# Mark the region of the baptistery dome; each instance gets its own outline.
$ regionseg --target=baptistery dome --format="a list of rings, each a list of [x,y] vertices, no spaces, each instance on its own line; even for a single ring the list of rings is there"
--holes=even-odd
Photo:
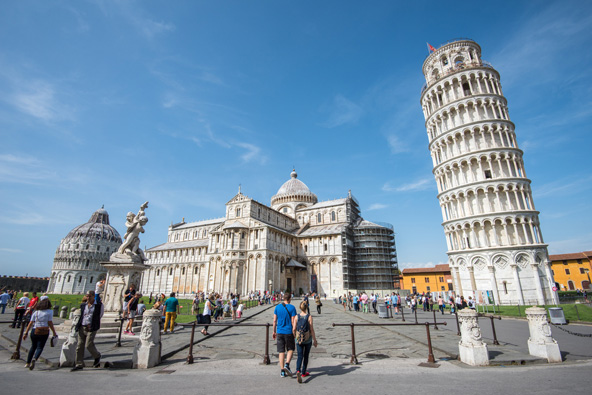
[[[271,198],[271,207],[274,209],[294,217],[295,210],[301,207],[307,207],[318,202],[318,200],[316,195],[301,181],[297,179],[297,174],[294,169],[291,174],[291,178],[282,185],[276,194]]]
[[[48,288],[48,293],[84,293],[89,290],[94,290],[96,282],[105,277],[106,271],[99,263],[103,261],[108,261],[111,254],[116,251],[122,243],[121,237],[115,228],[110,225],[108,213],[103,207],[93,213],[89,221],[72,229],[61,242],[56,251],[50,282]]]

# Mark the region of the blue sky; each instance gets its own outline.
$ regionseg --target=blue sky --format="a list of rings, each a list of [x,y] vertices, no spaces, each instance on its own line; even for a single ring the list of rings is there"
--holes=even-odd
[[[470,37],[481,45],[483,58],[498,70],[532,187],[544,237],[551,254],[592,250],[591,210],[592,32],[592,3],[579,1],[417,2],[387,1],[101,1],[6,1],[0,14],[0,274],[45,276],[50,274],[55,250],[68,231],[89,219],[93,211],[105,205],[118,232],[124,233],[125,214],[147,200],[149,221],[141,245],[152,246],[165,242],[169,223],[220,217],[241,183],[243,193],[267,205],[295,166],[300,178],[323,201],[347,196],[349,188],[360,202],[365,219],[393,223],[401,268],[447,262],[445,238],[419,98],[424,79],[421,70],[429,43],[436,46],[458,37]]]

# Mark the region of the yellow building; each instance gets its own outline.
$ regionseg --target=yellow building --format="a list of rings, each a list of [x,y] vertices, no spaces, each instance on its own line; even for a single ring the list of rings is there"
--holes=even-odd
[[[449,291],[453,290],[453,284],[449,264],[441,264],[431,268],[409,268],[402,271],[401,289],[408,290],[412,293],[436,292]]]
[[[585,252],[554,255],[550,255],[551,267],[556,285],[558,289],[564,291],[580,289],[590,289],[592,265],[592,251],[585,251]]]

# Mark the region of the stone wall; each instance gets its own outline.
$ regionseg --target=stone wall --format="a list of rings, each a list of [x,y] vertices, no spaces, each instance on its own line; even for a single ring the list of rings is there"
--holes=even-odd
[[[11,289],[19,291],[30,292],[46,292],[49,282],[49,277],[36,277],[14,276],[5,276],[0,276],[0,290],[7,289]]]

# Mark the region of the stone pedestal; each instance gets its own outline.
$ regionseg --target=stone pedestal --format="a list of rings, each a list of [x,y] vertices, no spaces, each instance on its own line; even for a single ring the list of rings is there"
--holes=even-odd
[[[461,340],[459,343],[459,354],[461,362],[465,363],[472,366],[484,366],[489,365],[489,359],[487,346],[482,340],[480,328],[477,319],[478,314],[475,310],[469,309],[463,309],[458,312],[458,316],[461,332]]]
[[[129,287],[133,283],[138,290],[141,280],[141,274],[147,267],[138,256],[131,256],[115,253],[110,258],[110,262],[101,262],[101,265],[108,270],[103,297],[104,311],[104,315],[101,321],[101,327],[119,326],[119,323],[115,321],[123,311],[123,303],[124,293]]]
[[[70,331],[67,339],[62,346],[60,357],[60,367],[72,367],[75,365],[76,357],[76,349],[78,338],[76,330],[76,326],[81,318],[81,310],[77,308],[72,314],[72,321]]]
[[[558,344],[551,336],[551,329],[547,320],[547,314],[545,308],[536,307],[532,307],[525,310],[529,325],[530,336],[528,340],[528,348],[531,355],[547,359],[549,363],[559,362],[563,362]]]
[[[152,309],[144,312],[142,326],[140,334],[140,341],[135,347],[133,353],[133,368],[145,369],[154,367],[161,362],[161,347],[162,349],[160,331],[161,311]]]

